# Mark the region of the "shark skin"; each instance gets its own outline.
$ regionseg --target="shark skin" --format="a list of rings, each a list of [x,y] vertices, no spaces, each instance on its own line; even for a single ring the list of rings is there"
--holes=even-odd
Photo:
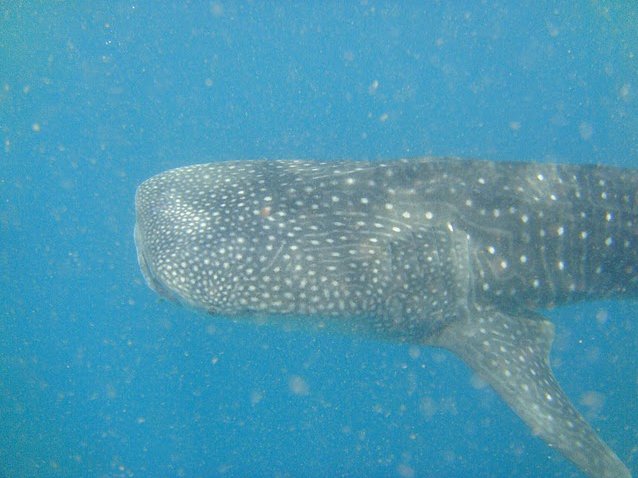
[[[164,172],[144,182],[137,190],[135,238],[140,267],[149,286],[164,297],[214,315],[289,324],[312,330],[326,329],[388,341],[442,347],[458,355],[488,383],[536,434],[574,463],[586,475],[593,478],[628,478],[631,473],[573,406],[553,375],[549,359],[555,328],[538,311],[579,301],[635,298],[638,294],[638,171],[599,166],[483,161],[452,158],[422,158],[387,162],[279,160],[232,161],[188,166]]]

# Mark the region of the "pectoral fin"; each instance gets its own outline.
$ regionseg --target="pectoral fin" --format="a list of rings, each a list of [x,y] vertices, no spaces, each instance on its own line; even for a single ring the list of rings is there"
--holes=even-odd
[[[549,352],[554,336],[553,325],[541,317],[533,315],[512,316],[493,309],[473,310],[470,316],[453,323],[444,329],[436,344],[452,351],[460,357],[488,382],[533,431],[551,446],[558,449],[587,475],[596,478],[631,478],[629,471],[608,446],[602,441],[574,407],[561,389],[552,372],[549,361]]]

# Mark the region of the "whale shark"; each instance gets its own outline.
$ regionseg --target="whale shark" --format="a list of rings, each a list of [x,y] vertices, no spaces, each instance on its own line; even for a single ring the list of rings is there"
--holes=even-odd
[[[595,478],[630,478],[629,470],[583,418],[560,387],[552,371],[549,358],[555,326],[541,314],[544,310],[578,301],[635,298],[638,294],[638,171],[607,166],[506,162],[452,158],[420,158],[386,161],[245,160],[192,165],[163,172],[141,183],[136,193],[135,240],[139,264],[148,285],[163,297],[214,315],[357,335],[372,339],[444,348],[457,355],[497,392],[534,433],[574,463],[585,475]]]

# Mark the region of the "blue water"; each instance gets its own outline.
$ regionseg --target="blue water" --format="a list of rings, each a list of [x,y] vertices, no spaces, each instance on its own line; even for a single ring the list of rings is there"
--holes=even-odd
[[[411,2],[225,2],[99,2],[2,2],[0,11],[0,477],[212,477],[219,476],[578,477],[578,470],[539,440],[459,360],[444,351],[258,327],[203,316],[160,300],[143,282],[137,266],[132,234],[134,189],[144,179],[169,167],[232,158],[389,158],[425,155],[454,155],[483,158],[638,166],[638,6],[631,2]],[[547,313],[558,325],[552,361],[563,387],[624,462],[638,475],[638,330],[635,301],[580,305]]]

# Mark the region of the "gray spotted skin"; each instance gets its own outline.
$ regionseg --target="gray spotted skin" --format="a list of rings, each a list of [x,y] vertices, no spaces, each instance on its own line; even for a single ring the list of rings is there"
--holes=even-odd
[[[135,236],[140,266],[149,285],[161,295],[213,314],[285,322],[308,328],[334,328],[344,332],[395,341],[444,347],[454,352],[479,373],[539,436],[575,463],[588,476],[598,478],[630,477],[629,471],[576,411],[554,378],[549,362],[554,327],[535,311],[580,300],[637,297],[638,288],[638,172],[604,167],[474,161],[444,158],[425,158],[387,162],[241,161],[188,166],[157,175],[142,184],[137,191]]]

